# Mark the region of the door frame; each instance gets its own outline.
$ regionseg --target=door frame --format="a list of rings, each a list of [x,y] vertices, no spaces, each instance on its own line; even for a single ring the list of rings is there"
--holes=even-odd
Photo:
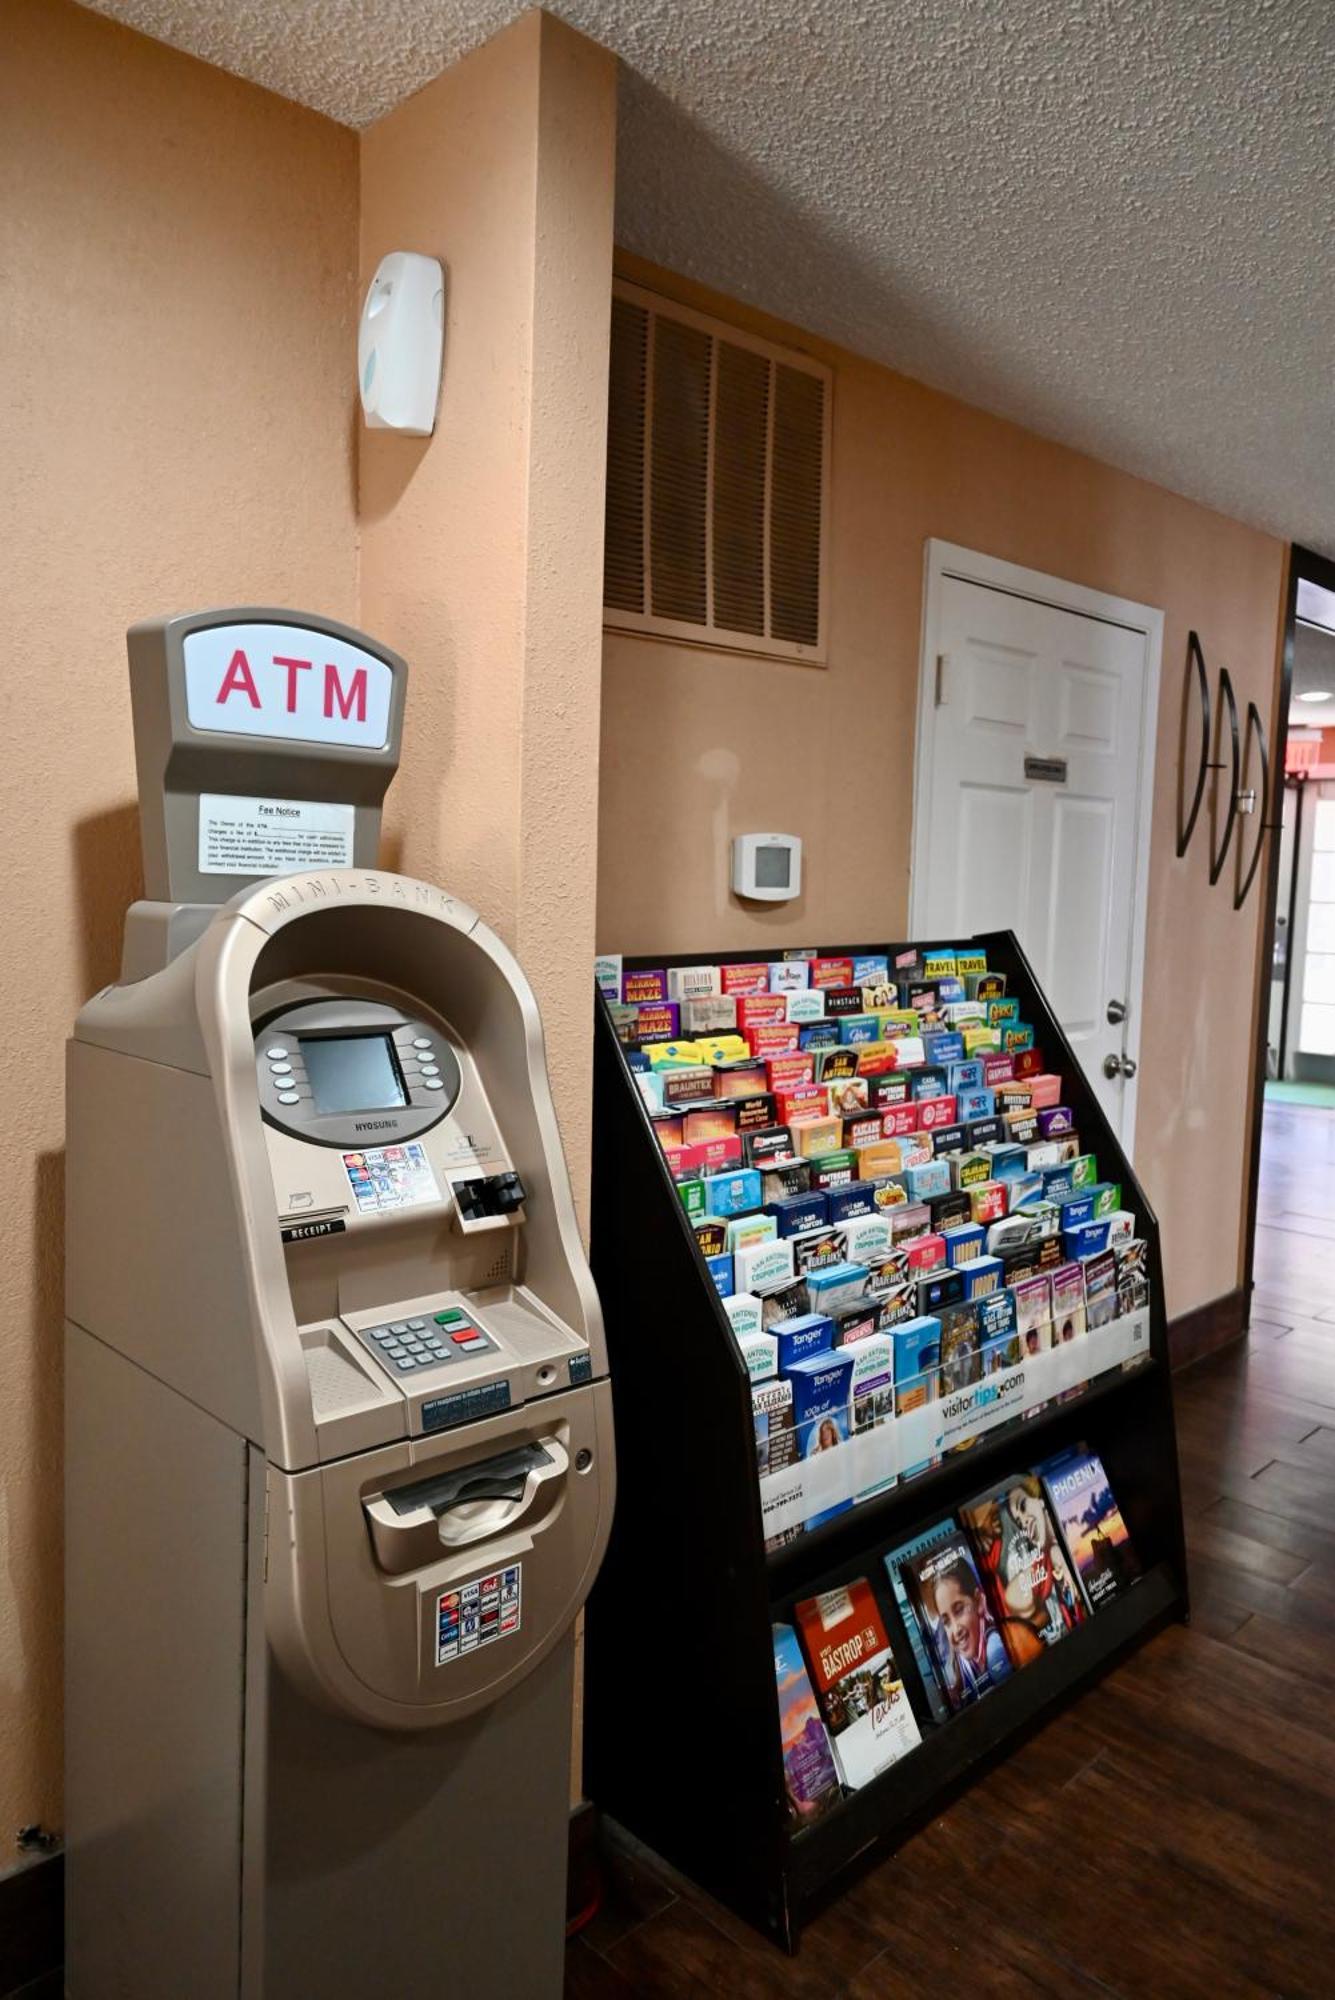
[[[1138,779],[1131,963],[1127,1004],[1139,1048],[1146,936],[1146,918],[1164,620],[1164,611],[1087,587],[932,537],[926,542],[922,634],[917,705],[909,905],[909,934],[919,935],[923,916],[919,861],[926,848],[930,821],[936,718],[936,691],[943,592],[946,582],[957,580],[1121,627],[1142,637],[1145,650]],[[1140,1066],[1125,1087],[1122,1146],[1133,1157]]]
[[[1261,871],[1262,884],[1251,1087],[1250,1138],[1245,1165],[1245,1222],[1242,1279],[1244,1331],[1249,1323],[1254,1289],[1260,1170],[1265,1106],[1267,1015],[1264,998],[1270,968],[1278,898],[1281,841],[1272,837]],[[1271,745],[1272,792],[1283,786],[1292,689],[1299,582],[1310,581],[1335,591],[1335,563],[1300,545],[1289,544],[1284,583]]]

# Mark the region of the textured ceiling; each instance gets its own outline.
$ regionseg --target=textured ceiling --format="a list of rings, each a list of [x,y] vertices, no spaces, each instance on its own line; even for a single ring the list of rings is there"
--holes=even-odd
[[[623,58],[617,237],[625,246],[965,398],[1283,535],[1335,552],[1335,144],[1335,7],[1330,0],[562,0],[555,10]],[[522,9],[502,0],[99,0],[100,10],[353,125],[376,118]]]

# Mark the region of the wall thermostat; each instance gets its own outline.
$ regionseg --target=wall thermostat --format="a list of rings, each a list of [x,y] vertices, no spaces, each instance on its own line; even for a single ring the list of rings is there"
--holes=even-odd
[[[797,897],[801,890],[802,842],[799,837],[782,833],[753,833],[736,836],[732,843],[732,888],[735,894],[754,900],[781,901]]]
[[[434,430],[441,377],[443,348],[444,270],[435,258],[400,250],[386,255],[380,262],[363,305],[358,340],[359,386],[364,417],[368,427],[389,429],[416,436],[429,436]]]

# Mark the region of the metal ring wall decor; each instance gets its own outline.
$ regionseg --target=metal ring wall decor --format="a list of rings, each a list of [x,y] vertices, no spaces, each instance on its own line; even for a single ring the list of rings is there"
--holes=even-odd
[[[1182,819],[1183,783],[1184,771],[1179,769],[1177,859],[1184,856],[1195,828],[1204,795],[1209,762],[1212,714],[1208,673],[1197,633],[1192,629],[1188,639],[1188,675],[1194,667],[1201,720],[1200,752],[1192,802],[1184,824]],[[1183,735],[1185,739],[1187,687],[1191,686],[1189,679],[1184,688]],[[1185,741],[1182,758],[1185,763]]]
[[[1249,894],[1258,869],[1267,831],[1273,830],[1268,816],[1270,804],[1270,771],[1268,746],[1262,718],[1254,701],[1249,700],[1242,760],[1244,775],[1246,770],[1253,741],[1258,745],[1261,765],[1261,784],[1259,793],[1258,828],[1251,859],[1242,873],[1242,839],[1239,840],[1239,880],[1234,890],[1233,905],[1235,910],[1241,909]]]
[[[1242,909],[1256,878],[1266,834],[1276,829],[1270,818],[1271,784],[1268,743],[1261,715],[1255,702],[1248,700],[1245,735],[1240,737],[1237,701],[1228,669],[1219,669],[1219,709],[1212,704],[1209,674],[1198,635],[1193,629],[1188,636],[1187,676],[1183,683],[1182,755],[1179,767],[1177,857],[1184,857],[1198,822],[1210,773],[1227,772],[1227,797],[1221,838],[1217,844],[1210,836],[1209,883],[1214,887],[1223,873],[1240,817],[1259,809],[1257,834],[1250,859],[1244,863],[1244,837],[1239,833],[1233,908]],[[1194,686],[1200,717],[1200,734],[1198,762],[1190,806],[1184,819],[1186,740],[1191,691]],[[1243,776],[1256,747],[1261,763],[1260,791],[1243,789]],[[1229,734],[1228,757],[1211,756],[1212,734],[1217,731],[1221,741],[1226,720]],[[1213,798],[1217,810],[1219,778],[1215,777]]]
[[[1217,848],[1211,843],[1209,880],[1211,887],[1216,885],[1223,870],[1237,821],[1240,762],[1240,744],[1237,705],[1228,669],[1221,667],[1219,681],[1221,698],[1220,725],[1226,713],[1229,722],[1231,745],[1231,760],[1228,766],[1217,760],[1212,768],[1221,770],[1227,768],[1230,775],[1222,840]]]

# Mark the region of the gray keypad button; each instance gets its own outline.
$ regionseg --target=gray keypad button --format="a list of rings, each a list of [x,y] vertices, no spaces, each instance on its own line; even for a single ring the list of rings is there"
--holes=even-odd
[[[408,1320],[407,1324],[408,1328],[413,1331],[422,1331],[426,1326],[427,1322],[423,1319],[419,1318]]]
[[[397,1361],[406,1357],[406,1350],[397,1343],[386,1347],[383,1351],[390,1358]]]
[[[299,1092],[289,1090],[279,1091],[278,1102],[284,1105],[294,1105],[300,1102]]]
[[[421,1367],[435,1365],[437,1357],[427,1353],[423,1353],[416,1357],[416,1366]]]
[[[409,1329],[409,1322],[403,1321],[391,1323],[390,1331],[397,1335],[405,1334]]]
[[[372,1332],[372,1337],[383,1346],[394,1344],[396,1340],[396,1336],[388,1330],[377,1329]]]
[[[412,1369],[415,1365],[414,1357],[406,1356],[395,1361],[395,1366],[400,1371],[407,1371]]]

